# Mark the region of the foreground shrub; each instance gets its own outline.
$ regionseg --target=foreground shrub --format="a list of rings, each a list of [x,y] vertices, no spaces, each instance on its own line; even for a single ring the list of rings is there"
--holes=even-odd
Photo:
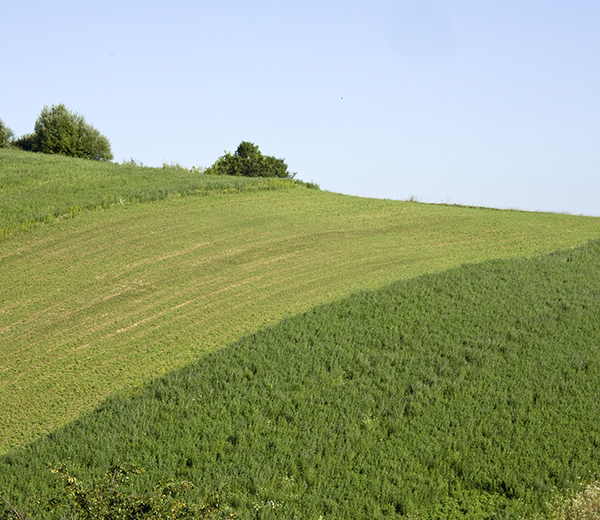
[[[154,489],[154,493],[148,496],[133,493],[129,475],[140,475],[143,471],[133,466],[120,464],[101,477],[96,477],[91,485],[86,485],[72,474],[64,465],[52,470],[61,485],[61,496],[49,500],[47,508],[49,512],[53,511],[62,518],[75,518],[87,520],[164,520],[168,519],[177,520],[197,519],[206,520],[214,518],[215,513],[220,513],[218,495],[214,495],[199,505],[187,504],[179,497],[194,486],[188,482],[176,483],[172,480],[160,480]],[[19,520],[29,520],[27,516],[3,498],[6,514],[2,518],[15,518]],[[234,514],[227,514],[224,518],[235,518]]]
[[[283,159],[270,156],[264,156],[260,151],[257,145],[243,141],[238,147],[234,154],[228,152],[217,160],[213,165],[205,170],[206,174],[241,176],[252,177],[268,177],[293,178],[295,174],[288,171],[288,168]]]

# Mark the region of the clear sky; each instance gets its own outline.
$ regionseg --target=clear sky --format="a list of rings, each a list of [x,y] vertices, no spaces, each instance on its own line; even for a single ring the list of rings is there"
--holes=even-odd
[[[132,158],[151,166],[174,161],[186,166],[208,166],[226,151],[234,151],[241,140],[255,142],[265,154],[284,158],[300,179],[319,183],[322,189],[361,196],[537,210],[600,215],[600,1],[596,0],[317,0],[290,1],[218,0],[208,1],[34,0],[5,2],[0,13],[3,52],[0,69],[0,118],[19,135],[31,132],[42,107],[63,103],[109,138],[117,162]]]

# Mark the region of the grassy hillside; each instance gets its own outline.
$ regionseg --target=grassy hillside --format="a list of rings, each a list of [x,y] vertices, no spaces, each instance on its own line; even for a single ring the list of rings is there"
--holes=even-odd
[[[546,256],[481,263],[400,282],[375,291],[365,292],[286,320],[200,358],[195,364],[148,384],[131,395],[112,398],[94,412],[30,446],[0,459],[0,487],[18,504],[34,508],[24,497],[50,492],[48,466],[65,462],[81,477],[106,471],[113,463],[128,461],[147,469],[135,485],[147,491],[153,482],[166,475],[195,482],[200,492],[190,492],[185,500],[200,501],[206,486],[221,493],[222,503],[238,512],[241,518],[354,519],[399,518],[507,518],[541,509],[555,489],[564,490],[600,472],[600,357],[600,241]]]
[[[372,200],[302,189],[182,198],[114,207],[36,229],[0,242],[0,424],[0,452],[31,440],[70,421],[111,394],[191,362],[211,349],[223,346],[264,325],[365,288],[376,288],[395,280],[438,271],[469,262],[537,253],[577,244],[600,235],[600,219]]]
[[[294,181],[286,179],[258,179],[209,176],[179,168],[158,168],[142,167],[131,164],[123,165],[71,158],[58,155],[36,154],[0,147],[0,239],[16,232],[27,230],[42,222],[52,222],[58,219],[68,218],[93,209],[175,197],[221,192],[251,191],[294,186]]]

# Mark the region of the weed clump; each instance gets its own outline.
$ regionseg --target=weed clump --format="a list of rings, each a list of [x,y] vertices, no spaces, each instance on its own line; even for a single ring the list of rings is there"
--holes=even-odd
[[[548,511],[534,516],[529,520],[600,520],[600,481],[596,481],[588,484],[581,484],[578,490],[570,494],[563,495],[548,504]]]
[[[196,486],[186,481],[176,482],[172,479],[160,479],[150,494],[134,493],[130,476],[143,474],[143,470],[129,464],[119,464],[101,476],[96,476],[90,484],[86,484],[72,473],[64,463],[50,471],[56,476],[60,494],[46,501],[45,509],[53,516],[75,518],[86,520],[208,520],[214,518],[217,512],[220,519],[233,519],[238,517],[234,514],[221,511],[219,494],[213,493],[199,504],[186,503],[185,493]],[[6,498],[2,497],[4,505],[4,519],[31,520],[26,514],[11,504]],[[36,502],[40,503],[44,500],[38,498]]]

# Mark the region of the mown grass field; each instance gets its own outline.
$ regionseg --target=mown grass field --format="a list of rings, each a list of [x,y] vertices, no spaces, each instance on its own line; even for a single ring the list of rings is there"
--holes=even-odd
[[[600,467],[600,277],[600,240],[583,246],[533,258],[490,261],[398,282],[375,291],[363,292],[291,318],[206,355],[188,367],[160,378],[132,393],[110,399],[92,413],[27,447],[0,458],[0,486],[14,502],[32,510],[37,518],[53,518],[26,498],[53,495],[49,466],[65,463],[84,480],[124,460],[147,470],[133,485],[147,493],[162,475],[192,481],[198,486],[184,500],[200,502],[208,489],[220,492],[223,513],[234,510],[243,519],[368,519],[387,518],[456,519],[515,518],[541,511],[560,492],[597,478]]]
[[[5,451],[65,424],[109,395],[189,363],[210,350],[221,347],[262,326],[364,288],[376,288],[393,281],[485,259],[527,255],[573,245],[600,236],[600,219],[371,200],[301,189],[180,198],[95,211],[0,242],[0,393],[1,451]]]

